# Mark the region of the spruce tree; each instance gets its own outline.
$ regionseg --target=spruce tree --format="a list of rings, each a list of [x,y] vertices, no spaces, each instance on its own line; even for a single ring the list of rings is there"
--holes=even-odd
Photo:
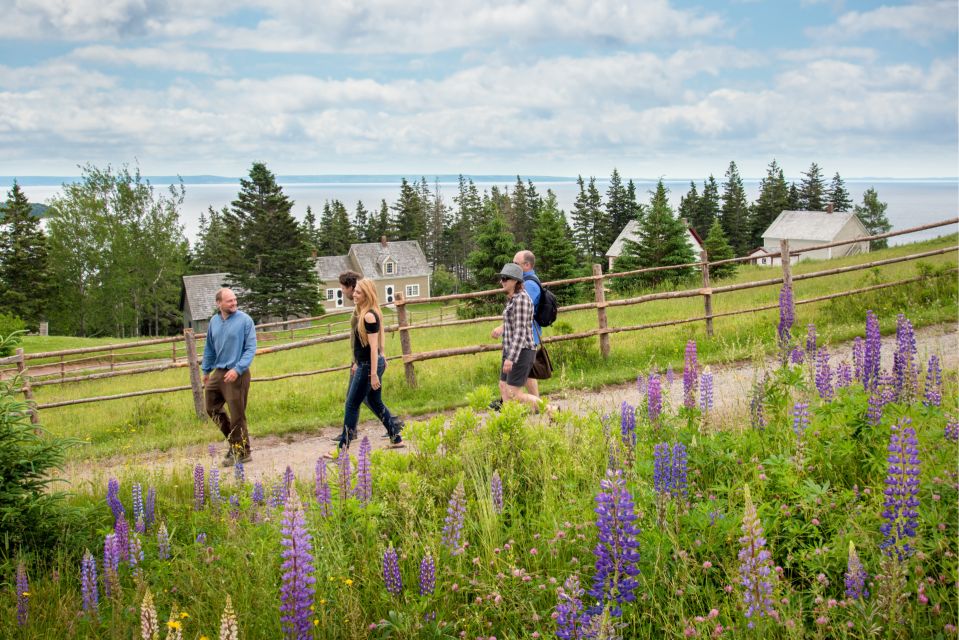
[[[603,263],[605,254],[610,245],[603,246],[606,236],[608,224],[602,208],[601,197],[595,183],[595,177],[590,177],[588,188],[580,175],[577,182],[581,190],[574,203],[574,208],[571,215],[573,235],[579,249],[589,263]]]
[[[607,231],[601,243],[605,247],[604,252],[614,243],[629,221],[633,219],[633,213],[628,200],[627,190],[622,183],[618,170],[614,168],[610,178],[610,184],[606,193],[606,211]]]
[[[846,212],[852,210],[853,204],[849,193],[845,187],[844,182],[837,171],[832,179],[828,192],[828,199],[833,205],[833,210],[839,212]]]
[[[259,322],[271,317],[283,319],[311,315],[318,307],[318,286],[315,267],[304,230],[291,213],[293,202],[286,196],[265,164],[256,162],[252,165],[248,179],[241,179],[241,189],[231,207],[236,219],[244,221],[241,235],[234,237],[242,240],[241,260],[230,266],[228,280],[236,284],[242,308]]]
[[[534,223],[533,214],[529,209],[527,186],[517,174],[511,198],[512,219],[509,221],[513,230],[515,239],[520,246],[525,248],[530,246],[532,235],[532,228]]]
[[[735,257],[733,249],[730,245],[724,233],[722,225],[717,219],[710,228],[704,243],[709,262],[724,260]],[[736,262],[722,265],[717,265],[710,268],[710,275],[717,279],[723,278],[731,275],[735,273],[737,266]]]
[[[47,239],[38,219],[31,214],[32,207],[18,184],[15,180],[4,205],[0,205],[0,296],[3,300],[4,311],[22,319],[28,328],[35,330],[45,315],[52,291],[51,275]]]
[[[379,242],[384,236],[388,238],[395,235],[395,231],[392,226],[389,207],[385,199],[382,199],[378,215],[371,219],[370,232],[371,242]]]
[[[229,213],[229,208],[225,206],[221,211],[214,210],[211,205],[208,209],[208,217],[204,219],[201,215],[201,224],[194,248],[190,271],[195,274],[218,273],[227,271],[229,266],[224,258],[229,252],[234,239],[226,234],[225,220]]]
[[[447,244],[448,236],[446,232],[449,226],[448,210],[443,200],[438,180],[431,195],[431,200],[428,204],[428,221],[427,232],[423,240],[425,245],[423,249],[427,259],[432,268],[442,263],[448,254],[449,245]]]
[[[319,255],[324,256],[332,256],[337,255],[336,251],[334,247],[335,242],[334,233],[333,208],[331,202],[325,200],[317,232],[317,246]]]
[[[345,206],[341,201],[334,199],[331,204],[332,222],[330,246],[332,251],[329,255],[343,256],[348,253],[351,245],[355,242],[355,238],[353,234],[353,226],[351,223],[348,212]]]
[[[817,163],[812,162],[808,171],[804,173],[799,192],[799,205],[801,210],[810,211],[825,211],[826,189],[825,181],[820,168]]]
[[[789,187],[785,180],[783,171],[775,159],[767,166],[767,174],[761,181],[759,195],[752,208],[751,226],[752,230],[749,250],[761,246],[763,242],[762,238],[764,233],[783,210],[789,210]]]
[[[752,237],[749,218],[749,207],[746,196],[744,186],[735,162],[731,161],[725,175],[726,179],[723,186],[722,207],[720,218],[725,234],[737,255],[746,255],[751,248]]]
[[[856,205],[854,211],[868,231],[869,235],[876,235],[888,232],[893,228],[886,215],[888,204],[879,200],[878,193],[871,187],[863,193],[862,205]],[[885,249],[888,245],[888,239],[870,240],[870,250]]]
[[[702,237],[708,229],[701,229],[696,226],[700,205],[700,198],[695,181],[691,181],[689,189],[685,196],[681,197],[678,213],[681,219],[685,219],[694,230]]]
[[[366,209],[362,201],[357,201],[354,218],[354,237],[358,243],[368,243],[376,241],[376,238],[371,238],[370,234],[372,230],[371,223],[371,215]]]
[[[799,190],[794,182],[791,182],[789,188],[787,201],[788,203],[787,210],[792,211],[797,211],[801,210],[801,196]]]
[[[629,216],[629,220],[635,220],[641,222],[645,214],[645,207],[637,199],[637,193],[634,181],[630,179],[627,184],[625,192],[625,206]]]
[[[531,249],[536,257],[535,271],[542,282],[575,277],[578,271],[582,271],[581,262],[563,213],[558,207],[556,195],[548,189],[546,199],[535,221]],[[575,289],[573,285],[565,285],[551,289],[560,301],[564,303],[571,302],[575,296]]]
[[[469,286],[470,290],[484,290],[498,287],[498,275],[505,264],[511,262],[519,248],[504,216],[488,199],[487,221],[477,231],[475,249],[469,254],[466,263],[470,277]],[[503,307],[501,301],[492,299],[476,299],[468,301],[468,315],[485,315],[492,314]]]
[[[720,202],[719,189],[716,181],[712,174],[708,179],[704,181],[703,190],[699,200],[699,205],[696,211],[696,215],[690,221],[693,227],[702,236],[700,229],[707,233],[714,220],[719,216],[720,210]]]
[[[673,213],[668,200],[668,192],[661,178],[652,194],[650,205],[640,230],[640,239],[638,243],[630,241],[625,242],[624,254],[634,256],[638,267],[643,268],[672,265],[683,265],[698,261],[687,239],[687,228]],[[691,274],[691,268],[642,273],[644,283],[654,285],[665,280],[677,280]]]
[[[395,231],[395,240],[420,240],[426,232],[427,221],[426,214],[426,206],[421,197],[421,187],[418,183],[410,184],[404,177],[401,182],[399,199],[392,207],[394,214],[392,225]]]

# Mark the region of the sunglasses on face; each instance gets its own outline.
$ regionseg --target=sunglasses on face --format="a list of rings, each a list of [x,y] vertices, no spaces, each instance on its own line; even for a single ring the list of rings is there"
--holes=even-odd
[[[506,282],[511,280],[511,278],[505,277],[500,277],[499,279],[500,283]]]

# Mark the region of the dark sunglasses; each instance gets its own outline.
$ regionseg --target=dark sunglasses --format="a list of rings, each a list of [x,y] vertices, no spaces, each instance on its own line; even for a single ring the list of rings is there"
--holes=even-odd
[[[504,282],[512,280],[513,279],[505,276],[500,276],[499,280],[501,283]]]

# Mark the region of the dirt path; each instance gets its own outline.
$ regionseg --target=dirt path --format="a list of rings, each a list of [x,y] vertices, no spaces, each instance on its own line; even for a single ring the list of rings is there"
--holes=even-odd
[[[317,434],[292,434],[284,436],[257,437],[254,442],[254,460],[246,466],[247,478],[276,478],[289,464],[299,478],[311,477],[318,457],[333,446],[332,439],[340,433],[337,427],[325,427]],[[89,481],[98,482],[110,476],[121,477],[134,469],[149,468],[155,472],[165,474],[176,468],[191,468],[197,463],[207,465],[211,463],[208,445],[194,445],[173,450],[91,461],[72,461],[64,470],[62,477],[78,482]],[[752,362],[738,362],[728,365],[710,366],[714,377],[715,420],[721,425],[727,424],[731,416],[743,416],[747,411],[748,393],[755,377],[755,368]],[[617,414],[623,400],[637,406],[641,399],[636,384],[611,385],[595,391],[563,391],[550,396],[549,401],[560,409],[581,413],[596,411]],[[938,354],[944,369],[959,369],[959,325],[938,325],[917,330],[916,335],[919,360],[924,368],[930,354]],[[384,449],[387,443],[382,425],[367,419],[358,426],[359,439],[368,436],[374,449]],[[830,347],[831,362],[851,361],[852,342]],[[883,339],[883,368],[890,369],[896,336],[888,336]],[[680,369],[676,375],[671,391],[672,405],[681,402],[682,385]],[[216,439],[217,463],[223,451],[222,443]],[[774,368],[775,363],[768,359],[766,369]],[[210,425],[211,443],[215,433],[214,426]],[[409,449],[398,449],[394,452],[399,455]],[[358,444],[354,444],[351,451],[356,455]],[[364,409],[362,415],[368,417],[369,411]],[[432,416],[421,416],[416,419],[428,419]],[[452,417],[453,410],[443,414]]]

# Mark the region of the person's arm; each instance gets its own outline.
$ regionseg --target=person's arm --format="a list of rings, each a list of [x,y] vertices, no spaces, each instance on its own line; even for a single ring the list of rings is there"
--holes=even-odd
[[[377,325],[377,330],[373,332],[369,332],[371,324],[376,323],[377,317],[373,312],[368,312],[364,318],[368,332],[368,338],[370,351],[370,363],[371,371],[370,376],[371,388],[375,390],[380,388],[380,383],[377,366],[380,353],[379,327]]]
[[[234,369],[238,376],[243,375],[250,367],[254,358],[257,346],[255,326],[251,318],[249,319],[246,326],[245,331],[244,349],[238,362]]]
[[[203,385],[207,383],[210,373],[214,367],[216,356],[215,346],[213,338],[213,326],[214,320],[211,319],[207,331],[206,338],[204,342],[204,347],[201,368],[203,375]]]
[[[520,296],[514,296],[504,323],[509,323],[511,340],[508,343],[504,342],[504,370],[508,373],[512,366],[518,358],[521,351],[520,342],[516,339],[519,330],[518,317],[518,306],[520,303]]]

